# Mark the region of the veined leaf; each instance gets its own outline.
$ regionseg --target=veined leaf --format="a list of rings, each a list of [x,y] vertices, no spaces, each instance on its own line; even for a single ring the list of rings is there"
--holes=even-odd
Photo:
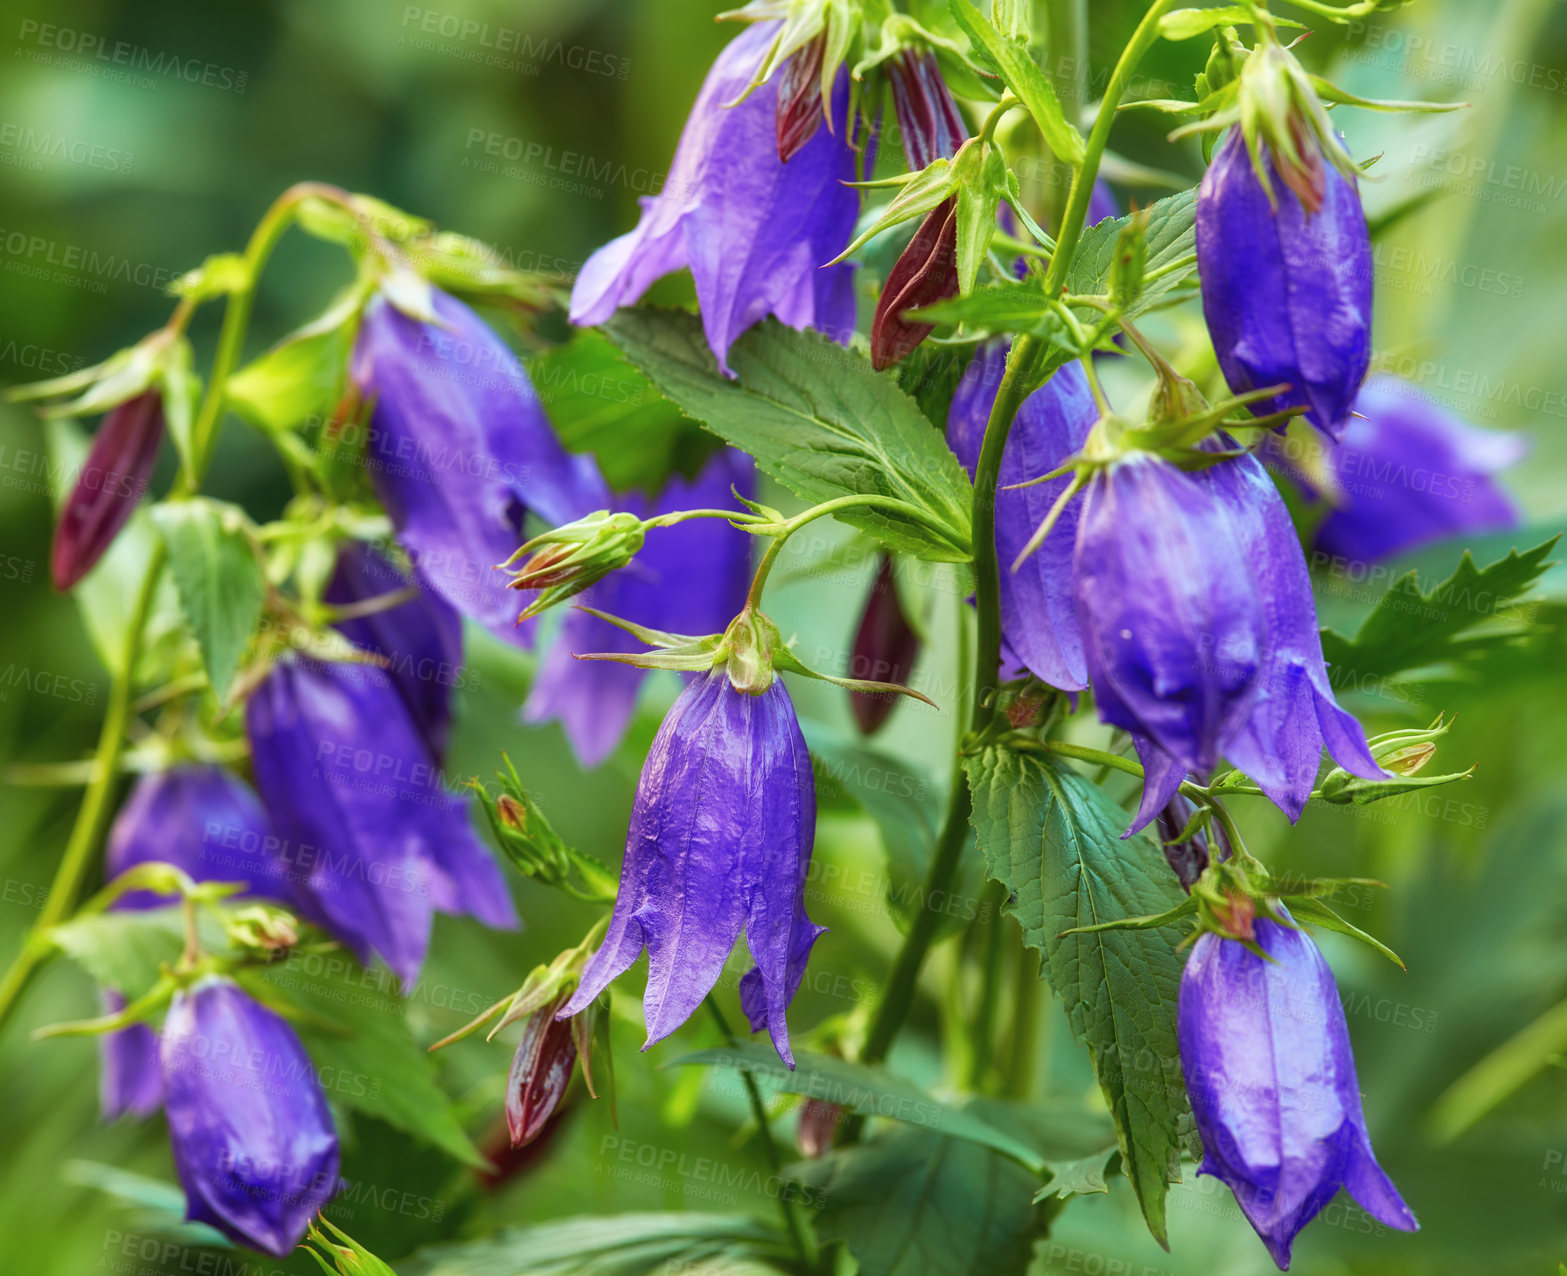
[[[1147,218],[1145,235],[1146,251],[1142,289],[1135,301],[1126,307],[1125,314],[1130,318],[1149,310],[1174,288],[1196,275],[1195,236],[1196,187],[1159,199],[1141,214]],[[1131,220],[1131,216],[1103,221],[1084,230],[1067,276],[1066,291],[1076,295],[1107,295],[1119,236]]]
[[[840,520],[869,532],[891,548],[935,561],[966,561],[969,555],[972,488],[940,433],[890,378],[874,372],[866,359],[815,333],[795,332],[771,318],[746,333],[730,348],[729,361],[739,378],[732,382],[718,371],[697,316],[682,311],[621,310],[604,328],[610,340],[682,410],[725,440],[755,456],[761,468],[805,500],[815,503],[853,494],[875,494],[903,501],[921,513],[914,517],[868,508],[844,510]]]
[[[1416,572],[1409,572],[1390,587],[1351,640],[1328,628],[1321,631],[1324,652],[1335,687],[1347,681],[1352,687],[1412,670],[1438,666],[1449,668],[1488,649],[1517,639],[1528,630],[1512,606],[1548,568],[1547,557],[1558,542],[1555,537],[1521,554],[1515,550],[1482,570],[1466,551],[1452,577],[1422,592]]]
[[[275,433],[327,418],[341,393],[364,296],[361,288],[345,290],[322,315],[282,340],[229,378],[225,388],[226,405],[252,424]]]
[[[763,1090],[802,1095],[846,1109],[864,1117],[887,1117],[990,1148],[1016,1160],[1036,1173],[1043,1169],[1044,1159],[1027,1143],[972,1114],[936,1100],[919,1087],[882,1069],[831,1056],[797,1050],[794,1070],[784,1067],[771,1045],[745,1041],[735,1046],[704,1050],[675,1059],[673,1064],[724,1067],[752,1072]]]
[[[1068,928],[1163,912],[1180,902],[1181,892],[1162,855],[1147,837],[1119,838],[1128,816],[1087,780],[1045,758],[996,745],[968,760],[968,772],[974,800],[973,821],[990,875],[1006,884],[1014,899],[1009,909],[1022,924],[1025,942],[1044,956],[1044,974],[1065,1006],[1074,1035],[1086,1045],[1116,1127],[1124,1167],[1155,1239],[1165,1243],[1165,1187],[1179,1180],[1180,1125],[1188,1109],[1178,1053],[1174,1013],[1182,963],[1168,931],[1127,929],[1062,935]]]
[[[793,1254],[781,1232],[761,1220],[742,1213],[667,1212],[575,1217],[533,1226],[508,1228],[478,1240],[427,1247],[397,1265],[400,1276],[543,1276],[587,1276],[631,1276],[660,1271],[755,1271],[758,1264],[785,1263]]]
[[[169,550],[169,564],[183,611],[194,632],[215,694],[222,701],[260,618],[267,588],[262,567],[243,528],[243,513],[236,508],[217,501],[196,499],[161,503],[152,510],[153,519]]]
[[[866,1143],[834,1150],[821,1159],[792,1167],[791,1174],[819,1192],[820,1206],[814,1230],[824,1242],[842,1241],[856,1260],[864,1276],[972,1276],[977,1273],[1018,1273],[1027,1269],[1032,1245],[1045,1217],[1032,1199],[1039,1182],[1026,1170],[992,1150],[923,1129],[900,1128]]]

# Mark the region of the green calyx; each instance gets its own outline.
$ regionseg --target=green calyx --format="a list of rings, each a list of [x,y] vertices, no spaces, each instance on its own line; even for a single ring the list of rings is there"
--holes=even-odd
[[[1388,773],[1385,779],[1369,780],[1351,774],[1340,768],[1332,769],[1319,785],[1318,796],[1329,803],[1362,805],[1424,788],[1434,787],[1469,779],[1475,770],[1472,766],[1463,772],[1432,775],[1420,774],[1436,753],[1436,742],[1449,731],[1451,723],[1440,716],[1428,728],[1395,731],[1372,739],[1369,743],[1373,758]]]

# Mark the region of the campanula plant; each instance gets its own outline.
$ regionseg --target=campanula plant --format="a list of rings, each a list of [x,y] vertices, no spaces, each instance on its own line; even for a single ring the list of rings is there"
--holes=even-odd
[[[377,1229],[446,1271],[568,1255],[586,1267],[652,1265],[1023,1274],[1073,1196],[1110,1190],[1137,1204],[1156,1243],[1193,1244],[1166,1209],[1170,1186],[1195,1172],[1219,1178],[1279,1268],[1341,1186],[1387,1228],[1411,1232],[1429,1190],[1388,1137],[1384,1077],[1357,1074],[1345,1010],[1307,925],[1392,953],[1333,905],[1376,882],[1271,873],[1260,859],[1310,807],[1360,807],[1469,778],[1431,765],[1451,719],[1365,692],[1458,671],[1528,630],[1522,613],[1491,624],[1543,571],[1546,545],[1455,578],[1488,598],[1483,618],[1401,582],[1353,636],[1321,628],[1305,546],[1363,563],[1514,524],[1498,475],[1519,451],[1367,372],[1374,326],[1363,178],[1326,111],[1370,105],[1304,69],[1262,0],[1196,10],[1148,0],[1112,66],[1092,69],[1113,18],[1019,1],[752,0],[711,68],[670,85],[692,104],[662,186],[571,281],[513,270],[499,253],[368,196],[303,182],[269,208],[244,254],[219,254],[179,279],[168,322],[107,362],[22,391],[52,417],[104,418],[60,488],[52,576],[79,597],[111,671],[105,731],[94,756],[16,769],[86,795],[31,935],[0,985],[1,1025],[45,963],[64,953],[104,988],[100,1013],[40,1033],[101,1038],[103,1113],[165,1116],[186,1213],[238,1245],[282,1258],[305,1236],[345,1272],[376,1261],[319,1214],[347,1181],[380,1199],[396,1139],[462,1209]],[[721,1173],[751,1174],[779,1217],[633,1213],[473,1238],[590,1121],[601,1145],[687,1166],[683,1145],[647,1137],[646,1122],[734,1126],[725,1084],[682,1083],[695,1067],[736,1079],[750,1116]],[[349,272],[327,308],[240,368],[261,272],[288,227],[343,249]],[[230,408],[278,453],[271,515],[214,496],[207,474]],[[1107,150],[1126,106],[1177,112],[1204,141],[1147,166]],[[1210,41],[1193,100],[1142,95],[1156,45],[1171,65]],[[227,307],[211,364],[198,379],[186,330],[208,304]],[[773,1133],[782,1106],[803,1098],[804,1166],[787,1165]],[[696,311],[647,305],[654,282],[688,270]],[[1063,1002],[1048,1071],[1035,1058],[1045,988]],[[454,1030],[440,1019],[475,990],[517,985]],[[431,1064],[484,1028],[507,1052]],[[654,1063],[646,1070],[620,1036],[637,1002]],[[106,608],[104,553],[141,572]],[[1301,0],[1304,13],[1347,23],[1374,6]],[[613,1056],[636,1071],[616,1121]],[[164,436],[175,465],[166,491],[150,491]],[[102,889],[84,892],[105,831]],[[483,315],[514,323],[525,359]]]

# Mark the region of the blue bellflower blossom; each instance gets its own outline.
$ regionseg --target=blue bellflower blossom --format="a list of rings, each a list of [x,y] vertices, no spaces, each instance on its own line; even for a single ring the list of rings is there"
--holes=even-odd
[[[1417,1221],[1376,1159],[1368,1135],[1344,1011],[1332,973],[1313,941],[1298,929],[1258,917],[1253,923],[1255,942],[1272,961],[1255,954],[1237,940],[1207,932],[1198,939],[1183,970],[1178,997],[1178,1039],[1184,1077],[1205,1156],[1198,1172],[1224,1181],[1280,1269],[1288,1270],[1294,1238],[1343,1186],[1372,1217],[1397,1230],[1417,1231]]]
[[[387,660],[385,668],[436,761],[443,761],[450,733],[452,689],[460,679],[463,650],[460,617],[446,602],[427,589],[414,585],[418,594],[399,605],[334,622],[334,626],[357,647]],[[325,602],[338,605],[360,603],[409,588],[412,583],[396,566],[368,544],[352,541],[341,546],[333,575],[323,595]]]
[[[187,1197],[187,1219],[211,1225],[238,1243],[283,1259],[299,1243],[311,1219],[339,1189],[339,1145],[332,1118],[312,1064],[290,1025],[228,980],[209,979],[175,995],[164,1024],[161,1055],[169,1133],[177,1175]]]
[[[497,566],[509,558],[521,540],[523,513],[530,511],[556,526],[608,505],[609,493],[591,457],[567,454],[554,433],[526,373],[514,354],[467,305],[434,289],[435,324],[412,319],[379,295],[367,305],[353,354],[352,379],[373,406],[366,460],[373,484],[422,583],[464,615],[474,619],[505,641],[527,644],[532,627],[516,627],[517,604]]]
[[[1340,486],[1341,498],[1317,527],[1314,544],[1322,552],[1357,562],[1373,563],[1457,534],[1501,531],[1518,526],[1518,510],[1495,476],[1522,458],[1527,448],[1521,436],[1473,427],[1397,378],[1380,375],[1366,381],[1339,443],[1325,457]]]
[[[183,764],[141,777],[114,820],[105,852],[105,876],[111,880],[137,864],[155,861],[174,864],[196,881],[239,881],[248,884],[242,894],[286,898],[285,867],[275,833],[256,795],[238,776],[219,767],[202,764]],[[100,1036],[100,1110],[106,1119],[128,1113],[141,1118],[157,1110],[163,1100],[157,1034],[143,1022]],[[136,889],[118,897],[112,909],[139,910],[174,904],[177,898]],[[100,996],[105,1014],[122,1010],[126,1003],[121,991],[105,987]]]
[[[1139,829],[1165,808],[1188,773],[1207,777],[1224,757],[1255,780],[1269,798],[1294,821],[1305,807],[1325,746],[1341,767],[1362,778],[1381,778],[1358,721],[1338,706],[1326,672],[1305,559],[1282,499],[1257,458],[1246,454],[1188,472],[1151,453],[1133,451],[1094,475],[1083,498],[1074,558],[1078,608],[1096,706],[1102,719],[1131,733],[1146,771],[1142,802],[1132,829]]]
[[[692,680],[669,711],[653,743],[639,781],[629,828],[619,891],[604,942],[585,966],[581,983],[559,1016],[579,1014],[647,949],[650,964],[644,1004],[649,1047],[682,1025],[716,983],[742,929],[756,966],[743,990],[752,1027],[767,1026],[782,1061],[793,1067],[785,1012],[802,979],[810,948],[822,930],[804,915],[803,893],[815,832],[815,792],[810,760],[788,693],[779,678],[757,696],[738,691],[721,668]]]
[[[1070,475],[1011,491],[1005,489],[1049,472],[1082,447],[1099,414],[1082,368],[1074,362],[1058,369],[1048,382],[1025,400],[1014,422],[1002,459],[995,516],[995,537],[1001,571],[1000,588],[1004,677],[1020,677],[1025,670],[1057,688],[1076,692],[1087,685],[1087,668],[1074,593],[1072,558],[1078,520],[1078,501],[1069,504],[1039,549],[1014,572],[1011,565],[1070,481]],[[980,346],[954,395],[947,422],[948,443],[972,477],[989,417],[1005,368],[1009,344],[993,342]]]
[[[1271,179],[1273,202],[1257,177],[1240,130],[1234,128],[1218,148],[1202,182],[1197,205],[1195,235],[1205,319],[1227,384],[1237,394],[1286,383],[1291,389],[1251,405],[1257,416],[1301,406],[1312,425],[1337,438],[1343,431],[1369,365],[1373,283],[1370,237],[1355,181],[1323,163],[1321,206],[1312,212],[1285,182],[1263,142],[1264,166]]]
[[[750,578],[752,537],[718,519],[699,519],[652,531],[631,563],[587,589],[577,602],[653,629],[694,634],[722,632],[743,606]],[[528,723],[560,719],[577,758],[586,767],[597,766],[617,747],[628,727],[646,670],[617,662],[576,660],[581,653],[629,653],[643,646],[624,630],[577,608],[569,612],[532,688],[523,713]],[[681,509],[736,507],[731,487],[749,499],[755,495],[754,465],[746,454],[727,448],[714,455],[694,481],[673,478],[654,503],[632,495],[621,506],[644,518]]]
[[[856,181],[856,154],[848,141],[848,73],[840,69],[833,92],[831,119],[785,163],[778,159],[775,131],[777,76],[732,107],[725,106],[744,93],[777,31],[777,23],[756,23],[732,41],[714,62],[692,108],[660,195],[642,198],[638,227],[597,250],[582,268],[572,291],[571,322],[588,327],[607,321],[619,307],[634,304],[659,277],[689,267],[694,280],[706,337],[720,367],[728,374],[727,351],[740,334],[770,314],[793,328],[814,328],[845,341],[856,320],[852,266],[845,264],[819,269],[849,245],[859,205],[859,194],[845,183]]]
[[[378,952],[407,987],[416,978],[429,941],[433,911],[467,913],[494,927],[515,927],[516,918],[501,870],[478,840],[468,818],[466,800],[450,793],[389,675],[379,667],[287,659],[276,665],[248,701],[246,723],[257,786],[296,866],[291,876],[291,900],[301,912],[341,937],[365,963]]]

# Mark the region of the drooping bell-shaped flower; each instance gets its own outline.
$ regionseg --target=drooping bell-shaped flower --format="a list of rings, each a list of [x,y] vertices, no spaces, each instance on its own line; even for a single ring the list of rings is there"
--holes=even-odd
[[[849,677],[904,684],[912,672],[919,650],[919,637],[906,615],[898,593],[891,557],[884,553],[881,558],[852,643]],[[861,732],[867,735],[874,734],[885,722],[896,705],[897,697],[894,692],[850,692],[851,711]]]
[[[1355,180],[1320,158],[1313,172],[1317,190],[1296,183],[1317,201],[1313,209],[1284,178],[1265,140],[1259,142],[1263,168],[1270,178],[1271,197],[1254,168],[1240,129],[1233,129],[1219,146],[1201,184],[1196,213],[1196,245],[1205,318],[1221,369],[1231,390],[1238,394],[1286,383],[1290,389],[1250,405],[1257,416],[1301,406],[1310,422],[1335,438],[1342,434],[1369,365],[1373,283],[1370,237]]]
[[[245,882],[244,895],[287,897],[286,866],[281,846],[257,797],[239,777],[220,767],[203,764],[183,764],[141,777],[114,820],[105,851],[105,878],[111,880],[138,864],[156,861],[173,864],[197,881]],[[140,1117],[154,1112],[163,1101],[157,1035],[148,1024],[138,1023],[100,1036],[100,1107],[105,1119],[128,1113]],[[117,897],[112,909],[148,909],[176,903],[176,897],[137,889]],[[106,987],[100,994],[105,1013],[121,1011],[127,1002],[122,991]]]
[[[313,1066],[294,1031],[283,1019],[227,980],[209,979],[175,995],[163,1027],[161,1057],[169,1132],[176,1171],[187,1198],[187,1219],[210,1224],[238,1243],[282,1259],[298,1244],[312,1218],[339,1189],[339,1146],[333,1121]]]
[[[1070,475],[1022,488],[1012,487],[1047,474],[1081,449],[1099,414],[1082,368],[1074,362],[1059,369],[1047,383],[1027,398],[1016,416],[1003,456],[996,499],[995,536],[999,563],[1004,674],[1017,678],[1024,670],[1063,690],[1082,690],[1088,678],[1074,592],[1072,559],[1079,515],[1077,501],[1067,506],[1039,549],[1013,570],[1013,563],[1069,483]],[[983,438],[1004,371],[1009,345],[1003,341],[981,345],[954,394],[947,422],[947,441],[972,477],[976,469]]]
[[[643,199],[638,227],[596,251],[579,272],[571,298],[571,320],[586,327],[607,321],[619,307],[634,304],[659,277],[687,267],[693,275],[706,337],[720,367],[728,373],[728,349],[740,334],[770,314],[793,328],[814,328],[844,340],[855,325],[852,266],[822,268],[850,242],[859,205],[858,193],[845,183],[856,181],[856,153],[848,142],[848,72],[840,71],[833,91],[831,128],[819,128],[784,164],[778,154],[776,111],[780,77],[775,76],[731,108],[725,106],[744,94],[777,33],[777,22],[760,22],[736,37],[716,59],[692,107],[661,193]]]
[[[529,640],[532,630],[516,628],[516,605],[496,565],[505,562],[519,543],[523,514],[530,511],[552,525],[569,521],[607,504],[608,492],[591,457],[566,453],[550,426],[540,401],[516,356],[468,306],[439,290],[431,290],[437,324],[408,317],[383,296],[374,297],[365,310],[352,358],[352,379],[373,409],[365,458],[374,486],[422,583],[454,607],[511,643]]]
[[[653,629],[696,634],[722,631],[743,606],[749,581],[753,538],[719,519],[695,519],[670,527],[651,529],[633,560],[582,592],[576,602]],[[641,646],[625,631],[577,608],[567,614],[561,632],[542,664],[523,712],[527,722],[560,720],[581,764],[595,767],[616,748],[629,725],[645,670],[622,663],[575,660],[576,654],[630,652]],[[754,465],[745,454],[726,448],[712,457],[695,480],[672,479],[653,503],[632,495],[621,504],[645,518],[682,509],[739,508],[731,489],[750,499],[755,493]]]
[[[127,1114],[142,1119],[157,1111],[163,1101],[162,1075],[159,1063],[159,1038],[154,1029],[146,1023],[137,1023],[99,1037],[99,1090],[100,1112],[106,1121]],[[100,991],[100,1002],[104,1015],[121,1012],[127,1003],[124,995],[117,990],[105,988]]]
[[[1131,451],[1097,472],[1085,490],[1073,563],[1089,678],[1101,718],[1131,733],[1146,770],[1142,802],[1133,829],[1142,827],[1168,803],[1187,774],[1208,775],[1223,757],[1248,774],[1293,821],[1305,807],[1325,746],[1341,767],[1367,778],[1381,777],[1358,722],[1337,705],[1327,677],[1305,559],[1282,499],[1261,464],[1249,453],[1188,471],[1152,453]]]
[[[286,899],[288,865],[273,826],[255,793],[240,777],[222,767],[201,763],[185,763],[140,777],[114,820],[105,851],[105,879],[111,880],[137,864],[158,861],[181,867],[194,881],[246,882],[242,895]],[[175,897],[138,889],[120,896],[112,906],[124,909],[154,908],[178,902]]]
[[[737,938],[744,929],[756,969],[742,980],[742,995],[754,1029],[766,1024],[782,1060],[793,1066],[785,1012],[801,981],[810,948],[821,931],[804,914],[803,893],[815,832],[815,786],[809,756],[786,687],[775,677],[759,695],[739,690],[722,667],[693,679],[669,711],[651,747],[640,778],[628,832],[620,889],[604,941],[584,968],[582,981],[561,1015],[580,1013],[647,948],[649,972],[644,1004],[649,1045],[669,1035],[693,1013],[717,981]]]
[[[443,760],[450,732],[452,690],[463,679],[461,618],[442,598],[415,583],[373,547],[353,540],[341,546],[333,575],[323,595],[324,601],[339,605],[364,604],[412,588],[418,592],[404,602],[336,620],[333,625],[356,646],[387,661],[384,666],[437,763]]]
[[[1521,458],[1527,448],[1521,436],[1476,428],[1392,376],[1378,375],[1365,383],[1338,445],[1328,449],[1324,460],[1337,481],[1340,494],[1315,531],[1315,547],[1324,553],[1358,562],[1375,562],[1453,535],[1503,530],[1517,525],[1519,513],[1495,475]]]
[[[1298,929],[1258,917],[1251,923],[1255,941],[1271,961],[1249,950],[1241,941],[1210,932],[1199,937],[1183,970],[1178,999],[1178,1033],[1182,1069],[1205,1156],[1198,1172],[1219,1177],[1229,1188],[1280,1269],[1288,1269],[1294,1238],[1342,1187],[1375,1219],[1397,1230],[1417,1231],[1417,1221],[1374,1156],[1367,1130],[1344,1011],[1331,970],[1310,938]]]
[[[164,421],[161,390],[151,389],[115,406],[103,419],[76,479],[60,510],[51,555],[51,577],[56,590],[69,590],[95,566],[125,525],[148,486],[164,430]]]
[[[466,799],[450,792],[389,675],[377,666],[285,659],[276,665],[248,700],[246,722],[257,786],[292,860],[291,898],[303,913],[337,934],[367,963],[372,952],[380,954],[406,985],[415,980],[429,940],[433,910],[469,914],[494,927],[516,926],[516,919],[501,871],[477,838],[468,818]]]

